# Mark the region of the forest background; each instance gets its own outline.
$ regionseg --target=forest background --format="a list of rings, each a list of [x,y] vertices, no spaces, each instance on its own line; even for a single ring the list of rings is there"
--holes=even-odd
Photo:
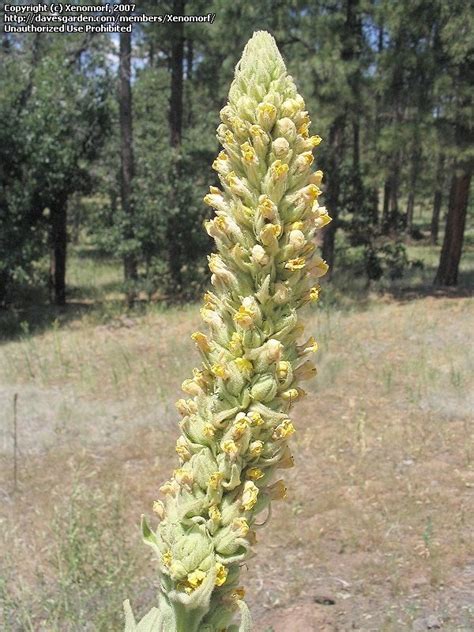
[[[198,360],[188,336],[199,324],[198,299],[209,285],[207,258],[212,244],[202,225],[212,212],[201,200],[217,179],[211,165],[219,150],[215,132],[238,58],[253,30],[268,29],[275,37],[313,120],[311,131],[324,139],[315,151],[315,165],[324,171],[324,202],[334,220],[321,232],[320,251],[331,267],[317,306],[307,310],[308,327],[320,342],[319,373],[299,416],[301,439],[295,439],[297,468],[289,474],[290,500],[274,519],[246,582],[259,629],[300,630],[421,630],[438,621],[447,630],[472,630],[472,534],[467,516],[472,515],[472,452],[468,426],[472,415],[472,303],[469,297],[474,275],[474,234],[470,193],[473,159],[473,3],[463,0],[265,0],[257,1],[144,0],[135,5],[134,14],[215,15],[213,22],[135,23],[131,34],[0,34],[0,457],[4,564],[0,570],[0,628],[8,630],[120,630],[122,598],[131,597],[139,614],[153,603],[156,574],[138,535],[137,518],[151,506],[158,486],[174,465],[175,406],[180,384]],[[289,523],[304,520],[305,529],[289,533]]]

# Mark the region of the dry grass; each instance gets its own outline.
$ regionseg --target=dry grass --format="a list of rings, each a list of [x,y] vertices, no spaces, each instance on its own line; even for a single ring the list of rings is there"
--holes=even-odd
[[[473,402],[470,339],[473,329],[472,302],[466,298],[425,298],[403,303],[392,300],[371,300],[364,311],[319,309],[307,314],[307,332],[315,332],[320,343],[319,374],[295,415],[299,431],[294,439],[297,467],[288,472],[290,492],[287,502],[275,505],[270,525],[260,533],[257,556],[243,572],[258,631],[338,630],[391,631],[421,629],[427,616],[436,616],[443,630],[472,630],[474,613],[470,597],[474,589],[474,569],[472,532],[473,446],[470,442]],[[175,419],[174,404],[181,383],[197,360],[189,335],[199,321],[196,307],[114,320],[105,325],[85,316],[34,335],[27,331],[0,347],[0,417],[2,437],[2,545],[5,561],[0,584],[1,629],[44,631],[121,630],[121,600],[129,595],[140,611],[154,601],[154,566],[136,528],[140,512],[148,513],[159,485],[174,464]],[[18,392],[19,487],[12,494],[11,401]]]

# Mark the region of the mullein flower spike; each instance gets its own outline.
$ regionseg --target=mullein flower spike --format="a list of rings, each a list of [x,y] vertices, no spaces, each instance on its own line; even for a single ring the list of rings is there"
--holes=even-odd
[[[290,408],[305,394],[298,382],[313,377],[317,370],[307,356],[318,349],[313,337],[303,344],[296,342],[304,330],[297,317],[296,308],[319,298],[318,279],[328,270],[325,262],[314,254],[314,234],[330,220],[325,208],[318,204],[322,172],[312,170],[313,150],[321,142],[320,136],[309,136],[310,119],[271,34],[257,31],[247,44],[230,89],[228,103],[222,110],[217,135],[223,149],[213,163],[222,187],[212,187],[203,200],[215,210],[215,218],[207,222],[206,229],[216,242],[218,253],[208,257],[214,291],[206,293],[201,314],[211,333],[196,332],[192,337],[202,357],[202,364],[182,386],[189,398],[177,401],[182,433],[175,447],[181,463],[161,489],[161,498],[153,505],[160,522],[155,533],[143,522],[144,537],[157,553],[160,571],[159,609],[154,609],[137,626],[127,603],[127,630],[158,632],[226,632],[251,630],[250,617],[239,580],[241,566],[250,556],[256,539],[257,515],[288,493],[283,481],[278,479],[278,470],[294,466],[288,441],[296,429],[289,417]],[[240,609],[240,628],[231,621]]]

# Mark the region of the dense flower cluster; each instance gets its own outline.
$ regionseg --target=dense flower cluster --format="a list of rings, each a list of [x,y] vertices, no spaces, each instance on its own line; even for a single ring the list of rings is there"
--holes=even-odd
[[[161,521],[155,533],[144,524],[145,537],[158,553],[161,575],[160,608],[149,614],[148,627],[135,628],[129,613],[130,629],[177,632],[237,630],[231,621],[238,606],[242,612],[241,630],[250,629],[250,620],[239,582],[240,565],[249,555],[256,540],[256,516],[274,500],[286,497],[286,486],[276,472],[294,466],[288,440],[296,430],[289,416],[291,406],[305,395],[299,383],[314,376],[317,370],[309,358],[318,348],[313,337],[298,345],[303,329],[295,312],[301,305],[318,299],[319,287],[316,280],[327,272],[326,262],[314,255],[314,233],[330,221],[326,209],[318,204],[322,172],[312,170],[313,150],[322,139],[309,133],[310,121],[305,105],[286,69],[273,38],[266,32],[256,32],[246,46],[230,90],[228,103],[222,110],[217,135],[223,147],[213,164],[222,187],[212,187],[203,200],[215,210],[215,217],[206,223],[207,232],[214,238],[218,252],[208,257],[213,291],[206,293],[201,314],[211,333],[195,332],[192,337],[202,357],[202,365],[181,385],[188,398],[177,401],[182,433],[175,446],[181,463],[161,489],[162,498],[153,505]]]

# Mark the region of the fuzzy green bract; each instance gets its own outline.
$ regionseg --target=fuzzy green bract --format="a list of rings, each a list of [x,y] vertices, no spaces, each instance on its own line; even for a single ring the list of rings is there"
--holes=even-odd
[[[211,188],[204,201],[216,211],[205,227],[215,241],[218,250],[208,258],[213,291],[205,294],[201,315],[209,330],[208,334],[197,332],[192,335],[202,357],[202,364],[181,387],[190,398],[177,401],[182,433],[175,446],[181,463],[161,489],[162,498],[153,504],[160,521],[155,532],[143,521],[144,539],[158,555],[160,567],[160,591],[158,605],[137,625],[127,601],[127,632],[226,632],[251,630],[251,620],[239,579],[241,564],[250,557],[256,538],[256,514],[269,511],[270,501],[286,497],[286,488],[277,471],[294,466],[288,440],[296,430],[289,416],[292,405],[305,395],[298,383],[314,376],[316,369],[307,357],[318,349],[314,338],[298,342],[304,330],[297,317],[297,309],[320,295],[317,279],[327,271],[327,264],[315,255],[314,233],[330,221],[326,209],[318,204],[322,172],[312,170],[313,150],[322,139],[309,134],[310,120],[302,97],[298,93],[271,34],[257,31],[246,46],[229,93],[228,103],[222,110],[217,135],[223,147],[213,165],[222,186]],[[240,615],[240,624],[231,623]]]

